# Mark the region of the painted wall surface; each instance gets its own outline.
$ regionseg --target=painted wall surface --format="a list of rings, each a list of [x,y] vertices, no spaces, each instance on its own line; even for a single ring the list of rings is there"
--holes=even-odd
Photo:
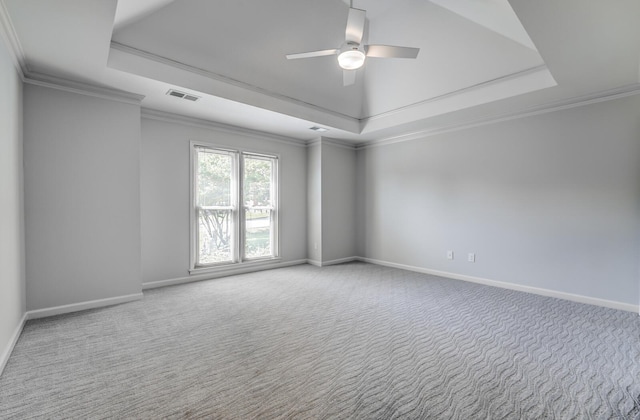
[[[140,106],[28,84],[24,88],[24,121],[25,190],[27,309],[32,310],[140,293],[140,195],[139,190]]]
[[[324,141],[321,148],[322,188],[322,260],[323,263],[356,256],[355,239],[356,167],[356,154],[355,149],[345,147]]]
[[[0,97],[0,203],[0,273],[0,364],[14,334],[25,312],[24,244],[23,205],[23,178],[22,109],[22,83],[5,44],[0,40],[0,88],[4,94]]]
[[[189,191],[190,187],[190,140],[204,142],[227,148],[279,155],[280,211],[280,255],[283,262],[305,259],[307,246],[306,231],[307,214],[306,191],[306,151],[304,147],[250,136],[245,134],[228,132],[206,127],[142,118],[141,176],[142,264],[142,282],[150,282],[183,278],[189,276],[190,259],[189,255],[190,233],[189,217],[190,207]]]
[[[358,249],[362,256],[399,264],[472,276],[638,305],[640,240],[640,97],[633,96],[475,128],[446,133],[412,141],[368,148],[358,151],[359,218]],[[466,262],[469,252],[476,253],[476,263]],[[446,260],[447,249],[455,252],[453,261]]]
[[[323,237],[322,232],[322,182],[321,161],[322,143],[319,141],[308,146],[307,151],[307,202],[308,216],[307,235],[308,241],[307,246],[308,258],[316,264],[320,264],[322,260],[322,241]]]

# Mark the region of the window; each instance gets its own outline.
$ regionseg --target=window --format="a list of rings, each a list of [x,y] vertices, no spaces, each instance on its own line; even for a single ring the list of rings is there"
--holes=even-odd
[[[193,186],[192,209],[192,268],[197,269],[278,257],[277,230],[278,211],[277,206],[277,157],[271,156],[216,148],[205,145],[192,143],[192,176]]]

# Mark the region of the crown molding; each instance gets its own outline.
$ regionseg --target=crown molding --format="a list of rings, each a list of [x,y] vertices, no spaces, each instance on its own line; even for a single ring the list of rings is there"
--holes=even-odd
[[[414,109],[426,104],[434,103],[482,88],[498,84],[503,82],[521,78],[521,77],[548,70],[545,64],[530,68],[503,76],[472,85],[421,101],[400,107],[381,113],[367,117],[361,119],[361,122],[366,125],[366,123],[386,118],[406,112],[408,110]]]
[[[356,148],[355,144],[344,140],[331,138],[327,137],[321,137],[321,140],[322,144],[327,144],[344,149],[355,150]]]
[[[30,71],[26,61],[26,57],[9,14],[4,0],[0,0],[0,36],[4,41],[10,56],[21,79],[24,83],[56,89],[79,94],[136,105],[140,105],[144,96],[122,91],[69,80],[62,78]]]
[[[144,118],[166,122],[213,130],[231,134],[238,134],[255,139],[262,140],[266,140],[301,147],[307,147],[307,142],[293,138],[241,127],[200,119],[148,108],[142,108],[140,117]]]
[[[25,75],[29,72],[26,62],[25,54],[21,45],[5,4],[4,0],[0,0],[0,36],[4,41],[12,61],[22,80],[25,80]]]
[[[30,72],[25,74],[24,82],[30,84],[64,91],[98,98],[130,104],[139,106],[144,98],[144,96],[128,92],[93,85],[69,80],[54,76]]]
[[[306,142],[305,145],[308,147],[318,146],[322,144],[322,138],[320,137],[316,138],[315,138]]]
[[[389,111],[363,120],[362,134],[374,133],[379,130],[398,126],[465,109],[556,86],[557,83],[548,69],[544,64],[469,86]]]
[[[522,110],[479,119],[459,124],[452,124],[447,126],[430,129],[421,130],[388,137],[381,138],[355,144],[358,150],[382,146],[430,137],[436,135],[468,129],[503,122],[570,109],[597,103],[623,98],[640,94],[640,83],[633,84],[613,89],[601,91],[585,95],[578,96],[568,99],[556,101]]]
[[[307,102],[244,82],[172,59],[112,41],[110,48],[124,55],[128,55],[156,63],[205,78],[244,91],[246,97],[246,92],[259,95],[301,110],[300,115],[294,115],[275,109],[242,101],[249,105],[256,106],[284,114],[338,128],[356,133],[361,131],[361,119]],[[147,77],[146,75],[138,73],[134,70],[120,67],[116,64],[109,64],[113,68]],[[203,93],[221,97],[232,100],[238,100],[225,96],[221,96],[215,92],[208,91],[191,87],[193,89]],[[324,123],[316,118],[309,116],[309,112],[323,115],[330,120]],[[118,63],[117,58],[112,63]],[[260,102],[264,102],[263,98]]]
[[[350,150],[356,150],[356,144],[349,142],[345,140],[336,139],[322,136],[322,137],[317,138],[307,141],[306,144],[307,147],[320,146],[324,144],[328,144],[337,147]]]

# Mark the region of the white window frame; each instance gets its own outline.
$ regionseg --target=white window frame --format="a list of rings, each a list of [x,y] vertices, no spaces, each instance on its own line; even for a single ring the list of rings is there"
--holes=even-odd
[[[279,155],[263,153],[246,150],[231,149],[213,144],[204,142],[190,141],[190,203],[189,207],[190,221],[190,274],[194,274],[209,271],[227,270],[234,267],[250,265],[258,265],[280,260],[279,231],[279,188]],[[197,194],[197,153],[200,148],[209,149],[213,152],[232,156],[231,192],[232,206],[224,206],[224,210],[231,210],[234,227],[231,242],[232,260],[218,263],[198,264],[198,207],[196,202]],[[254,158],[264,158],[272,161],[272,172],[271,195],[274,203],[268,207],[271,212],[271,235],[272,255],[267,257],[245,258],[245,239],[246,235],[244,214],[248,208],[243,201],[244,165],[245,157]]]
[[[279,256],[278,237],[278,211],[279,203],[278,198],[279,182],[278,174],[279,160],[277,156],[251,152],[240,152],[239,183],[239,225],[240,231],[239,240],[240,260],[246,262],[277,258]],[[272,198],[273,204],[269,206],[246,206],[243,199],[244,193],[243,189],[244,183],[244,173],[245,157],[268,160],[272,161],[271,190],[270,194]],[[251,208],[256,209],[270,209],[270,222],[272,227],[271,232],[272,255],[267,257],[259,257],[249,258],[245,256],[246,248],[245,244],[246,236],[246,230],[245,225],[246,219],[243,215]]]

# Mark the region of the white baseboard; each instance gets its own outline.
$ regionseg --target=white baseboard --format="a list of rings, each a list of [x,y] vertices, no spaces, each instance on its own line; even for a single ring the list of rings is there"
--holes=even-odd
[[[9,342],[5,348],[0,356],[0,376],[1,376],[7,363],[18,340],[21,334],[27,319],[27,314],[25,313],[20,321],[13,334]]]
[[[333,260],[325,261],[320,261],[311,259],[307,259],[307,263],[315,266],[320,267],[339,264],[355,261],[361,261],[360,257],[355,256],[351,256],[351,257],[342,258]]]
[[[306,260],[307,263],[318,267],[322,267],[322,262],[317,260],[309,259]]]
[[[232,269],[222,271],[205,273],[192,276],[163,280],[142,283],[142,289],[145,290],[162,287],[182,284],[212,279],[253,272],[287,267],[291,266],[304,264],[309,261],[305,259],[298,260],[249,266],[244,267],[230,268]]]
[[[51,316],[92,309],[114,305],[134,301],[140,300],[144,297],[142,293],[138,293],[134,294],[95,300],[71,304],[54,307],[28,311],[26,314],[27,319],[36,319]]]
[[[592,297],[536,287],[522,285],[500,281],[448,272],[401,264],[369,258],[357,257],[357,260],[378,265],[391,267],[443,277],[497,287],[551,297],[582,303],[632,312],[640,313],[640,305],[631,304]]]
[[[340,264],[359,260],[359,257],[353,256],[344,258],[321,262],[322,266],[326,266]]]

